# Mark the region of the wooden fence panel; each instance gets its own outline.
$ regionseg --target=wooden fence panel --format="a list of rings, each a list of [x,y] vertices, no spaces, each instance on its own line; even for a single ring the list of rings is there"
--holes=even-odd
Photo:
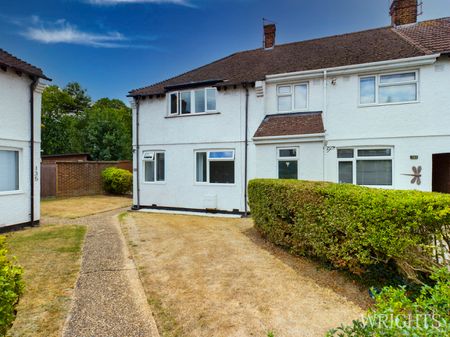
[[[55,197],[56,195],[56,171],[57,169],[56,164],[42,164],[41,167],[41,197],[45,198],[48,197]]]

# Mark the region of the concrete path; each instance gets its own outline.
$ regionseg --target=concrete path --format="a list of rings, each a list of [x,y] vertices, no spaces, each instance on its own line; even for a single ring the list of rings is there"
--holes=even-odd
[[[138,336],[159,337],[157,328],[151,312],[134,263],[131,259],[116,216],[124,209],[72,220],[63,219],[48,219],[49,223],[64,222],[75,224],[84,224],[88,226],[82,257],[81,271],[76,286],[72,307],[63,330],[63,337],[131,337]]]

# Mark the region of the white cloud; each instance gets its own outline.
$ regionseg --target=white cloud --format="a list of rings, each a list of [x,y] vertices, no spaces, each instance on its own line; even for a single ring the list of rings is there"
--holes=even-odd
[[[188,0],[84,0],[87,2],[91,4],[100,5],[109,5],[130,4],[146,3],[153,4],[173,4],[187,6],[191,6],[191,5]]]

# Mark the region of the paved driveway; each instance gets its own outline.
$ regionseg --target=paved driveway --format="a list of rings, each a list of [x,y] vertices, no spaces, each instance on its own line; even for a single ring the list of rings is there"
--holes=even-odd
[[[319,270],[316,265],[304,259],[294,258],[263,242],[252,228],[252,222],[248,219],[233,219],[145,213],[130,213],[123,222],[122,228],[139,271],[142,282],[156,319],[161,335],[168,336],[265,336],[271,331],[276,336],[323,336],[328,329],[358,318],[364,312],[357,303],[359,297],[365,297],[365,293],[333,271]]]

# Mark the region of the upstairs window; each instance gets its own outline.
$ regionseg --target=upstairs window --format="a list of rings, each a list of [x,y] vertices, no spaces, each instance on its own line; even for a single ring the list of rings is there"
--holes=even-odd
[[[339,183],[346,183],[369,186],[392,186],[392,163],[393,159],[392,152],[392,148],[346,148],[337,150],[338,162],[338,177]]]
[[[308,83],[301,83],[300,84],[286,85],[279,85],[277,88],[277,98],[278,112],[284,112],[301,111],[307,109],[308,105]]]
[[[144,169],[144,182],[165,182],[165,153],[161,151],[160,152],[154,151],[146,151],[143,153]]]
[[[0,192],[10,192],[19,190],[19,151],[4,150],[0,150]]]
[[[200,183],[223,184],[234,184],[235,180],[235,155],[233,150],[222,150],[220,151],[198,151],[195,153],[196,165],[196,182]]]
[[[418,72],[416,71],[411,72],[377,75],[361,77],[360,80],[360,105],[375,104],[382,104],[397,103],[414,102],[418,101]]]
[[[169,106],[169,115],[185,115],[190,114],[201,113],[216,112],[216,88],[204,88],[195,90],[183,91],[170,93],[168,102]]]

